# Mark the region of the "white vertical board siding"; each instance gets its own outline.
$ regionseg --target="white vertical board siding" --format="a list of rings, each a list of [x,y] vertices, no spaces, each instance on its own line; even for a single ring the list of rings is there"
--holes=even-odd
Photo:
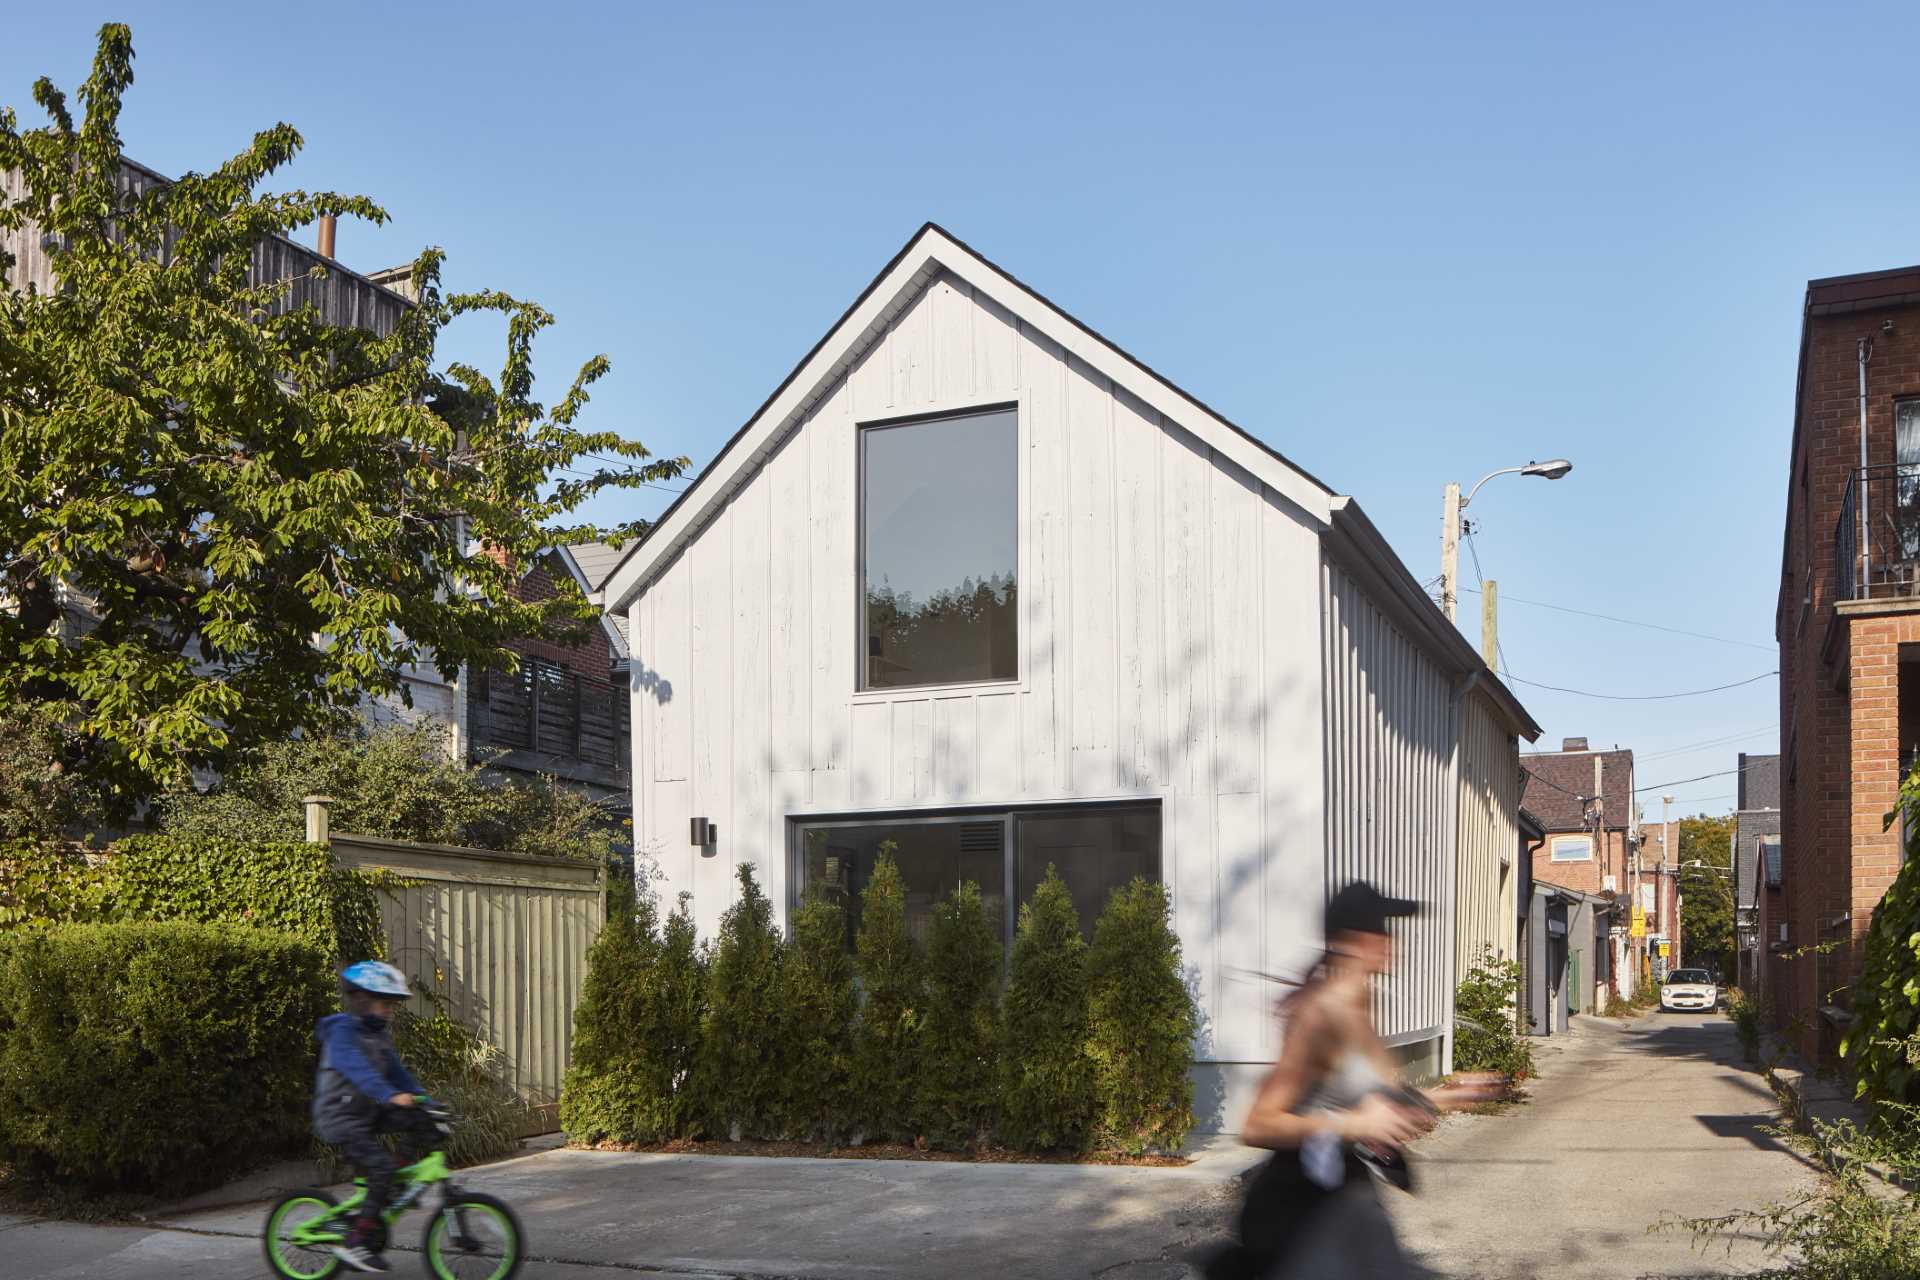
[[[1516,958],[1518,824],[1520,785],[1517,740],[1485,695],[1475,692],[1462,705],[1459,834],[1460,863],[1456,899],[1457,921],[1456,976],[1463,976],[1485,946],[1504,958]]]
[[[1104,376],[951,277],[939,276],[907,302],[712,513],[685,552],[643,589],[634,608],[636,732],[647,740],[635,821],[665,875],[665,897],[689,889],[697,923],[709,933],[734,894],[730,868],[744,859],[766,870],[770,898],[785,913],[788,821],[799,816],[962,806],[1137,799],[1160,803],[1164,876],[1204,1017],[1197,1054],[1227,1063],[1268,1061],[1274,1051],[1269,974],[1296,972],[1315,955],[1325,876],[1321,732],[1319,527],[1304,513],[1154,410],[1116,391]],[[858,692],[857,430],[865,421],[1012,403],[1020,417],[1020,678],[1004,685]],[[711,856],[687,846],[687,820],[700,815],[721,827]]]
[[[1415,1038],[1440,1031],[1448,1017],[1454,958],[1446,952],[1448,823],[1450,819],[1451,681],[1424,652],[1399,631],[1341,568],[1325,566],[1325,648],[1327,877],[1332,888],[1363,877],[1387,894],[1417,899],[1425,913],[1397,927],[1396,972],[1377,989],[1375,1015],[1383,1036]]]

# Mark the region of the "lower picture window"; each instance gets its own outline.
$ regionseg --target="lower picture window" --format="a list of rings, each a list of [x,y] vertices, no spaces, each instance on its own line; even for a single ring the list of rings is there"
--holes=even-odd
[[[883,815],[796,823],[795,907],[808,893],[826,896],[845,906],[848,947],[858,933],[863,892],[883,847],[890,844],[905,886],[908,930],[924,942],[934,906],[966,880],[978,885],[987,914],[1000,923],[1004,942],[1011,944],[1019,905],[1029,900],[1052,864],[1068,887],[1087,938],[1112,892],[1138,876],[1160,879],[1160,815],[1158,805],[1106,805],[935,816]]]

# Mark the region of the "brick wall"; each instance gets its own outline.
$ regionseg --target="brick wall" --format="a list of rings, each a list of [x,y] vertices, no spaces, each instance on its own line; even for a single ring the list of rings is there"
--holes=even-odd
[[[1818,281],[1809,288],[1795,442],[1791,457],[1777,632],[1779,637],[1784,885],[1767,903],[1765,948],[1778,940],[1777,923],[1787,922],[1789,949],[1839,941],[1842,950],[1768,963],[1779,1019],[1801,1052],[1814,1057],[1831,1043],[1822,1036],[1818,1008],[1853,976],[1852,947],[1899,865],[1896,839],[1881,828],[1897,792],[1902,731],[1917,728],[1913,705],[1902,715],[1900,645],[1920,643],[1919,600],[1892,605],[1899,612],[1841,613],[1835,603],[1851,592],[1833,567],[1835,531],[1849,477],[1860,462],[1857,340],[1869,336],[1874,346],[1868,368],[1868,461],[1875,466],[1894,462],[1894,402],[1920,393],[1920,308],[1903,302],[1833,315],[1813,313],[1831,301],[1859,301],[1862,293],[1913,296],[1920,291],[1920,274],[1913,279],[1842,286]]]
[[[1553,861],[1552,846],[1556,838],[1591,835],[1579,832],[1549,833],[1545,841],[1533,846],[1531,853],[1532,871],[1535,880],[1589,893],[1602,893],[1606,874],[1614,875],[1620,892],[1624,894],[1630,882],[1626,832],[1622,829],[1608,829],[1600,846],[1600,855],[1583,862]]]

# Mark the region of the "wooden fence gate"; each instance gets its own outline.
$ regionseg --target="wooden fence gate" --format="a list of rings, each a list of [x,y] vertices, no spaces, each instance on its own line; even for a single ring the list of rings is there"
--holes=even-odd
[[[586,952],[605,919],[605,874],[598,865],[520,854],[404,842],[354,835],[335,835],[326,839],[337,862],[348,868],[387,868],[405,879],[403,887],[382,895],[383,920],[393,960],[419,989],[438,993],[448,1012],[468,1023],[506,1056],[513,1085],[535,1104],[556,1103],[568,1062],[574,1014],[586,972]]]

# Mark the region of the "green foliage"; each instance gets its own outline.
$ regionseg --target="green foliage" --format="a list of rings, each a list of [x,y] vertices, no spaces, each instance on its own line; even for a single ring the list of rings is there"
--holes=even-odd
[[[0,925],[156,921],[231,922],[292,933],[337,963],[386,954],[377,895],[392,875],[339,868],[321,847],[302,843],[255,844],[236,839],[135,836],[119,842],[105,855],[85,855],[54,846],[23,844],[0,847]]]
[[[0,706],[0,842],[30,838],[53,839],[85,832],[100,818],[99,797],[81,770],[68,766],[78,755],[79,741],[71,726],[76,708],[52,703],[27,708]]]
[[[590,952],[588,974],[576,1015],[571,1064],[563,1088],[560,1120],[571,1140],[581,1142],[649,1143],[688,1136],[695,1126],[693,1079],[706,1011],[707,971],[684,896],[661,928],[656,905],[649,896],[635,896],[631,885],[617,881],[609,903],[609,918]]]
[[[784,1015],[780,1004],[785,943],[773,922],[772,906],[757,883],[751,862],[738,865],[739,897],[723,914],[709,960],[708,1004],[695,1075],[695,1091],[707,1131],[715,1135],[762,1136],[773,1133],[785,1083]]]
[[[292,841],[304,838],[304,798],[313,793],[331,797],[330,819],[333,830],[369,836],[602,861],[614,852],[615,828],[585,796],[548,778],[529,783],[494,781],[478,767],[448,758],[445,728],[426,722],[369,730],[357,724],[260,745],[236,757],[228,774],[208,793],[188,791],[166,796],[161,809],[163,830],[176,835]]]
[[[1745,1058],[1749,1061],[1757,1060],[1761,1037],[1772,1024],[1774,1015],[1770,997],[1762,993],[1756,995],[1737,988],[1729,992],[1728,1012],[1742,1046]]]
[[[22,131],[13,110],[0,111],[0,169],[18,178],[19,194],[0,201],[0,230],[35,236],[52,254],[53,288],[0,292],[0,592],[0,711],[29,716],[74,706],[63,763],[96,781],[118,812],[185,782],[196,767],[223,772],[248,747],[336,724],[372,696],[405,696],[408,665],[510,667],[517,638],[571,639],[595,612],[572,583],[537,602],[516,597],[518,570],[543,548],[602,535],[567,518],[600,491],[672,478],[686,460],[650,460],[642,445],[575,425],[608,360],[589,359],[551,408],[534,399],[533,340],[553,319],[542,307],[493,291],[442,295],[440,250],[422,252],[409,282],[416,300],[386,335],[341,325],[292,299],[298,280],[251,280],[256,252],[330,214],[385,223],[386,211],[365,196],[286,190],[283,172],[303,143],[287,123],[262,130],[242,153],[169,184],[126,185],[119,122],[135,55],[128,27],[104,25],[76,122],[65,95],[44,78],[33,89],[48,124]],[[481,312],[505,320],[506,352],[493,379],[464,364],[437,367],[437,342],[451,322]],[[80,600],[93,626],[68,628],[67,600]],[[629,461],[575,476],[609,453]]]
[[[1005,1002],[1005,1077],[1001,1119],[1002,1135],[1013,1145],[1030,1149],[1083,1149],[1090,1136],[1097,1109],[1095,1063],[1088,1051],[1087,949],[1069,891],[1051,864],[1032,900],[1021,908]]]
[[[783,976],[784,1054],[787,1061],[781,1126],[787,1134],[801,1139],[838,1140],[848,1136],[853,1097],[850,1088],[854,1058],[854,1035],[858,1006],[853,962],[846,948],[847,919],[839,902],[812,896],[796,912]]]
[[[998,922],[988,919],[978,886],[966,881],[934,908],[927,946],[925,1010],[920,1032],[920,1078],[916,1099],[919,1131],[934,1147],[957,1148],[973,1145],[991,1130],[1000,1081],[999,1000],[1003,953]]]
[[[1735,818],[1697,816],[1680,820],[1679,863],[1703,862],[1715,870],[1690,867],[1675,871],[1677,891],[1682,895],[1681,917],[1689,965],[1724,973],[1732,971],[1734,958],[1734,910],[1731,869]]]
[[[1856,1080],[1856,1096],[1879,1102],[1920,1103],[1920,855],[1920,838],[1910,843],[1908,860],[1874,911],[1865,941],[1862,968],[1851,992],[1852,1025],[1839,1047]],[[1920,783],[1910,776],[1903,789],[1903,801],[1920,817],[1920,806],[1912,799]]]
[[[1517,1081],[1534,1074],[1530,1042],[1516,1031],[1516,1002],[1523,983],[1523,970],[1518,962],[1500,959],[1492,946],[1483,946],[1456,992],[1456,1029],[1453,1066],[1459,1071],[1494,1071],[1510,1073]]]
[[[402,1011],[392,1025],[397,1050],[431,1096],[449,1105],[460,1118],[448,1142],[446,1152],[453,1164],[466,1165],[502,1157],[517,1151],[532,1110],[505,1078],[504,1055],[465,1023],[450,1015],[429,992],[423,997],[430,1012]]]
[[[914,1134],[913,1091],[919,1075],[919,1054],[925,1003],[925,972],[923,960],[906,923],[904,882],[894,858],[892,842],[883,843],[862,897],[861,923],[856,943],[858,976],[866,998],[856,1030],[852,1085],[858,1117],[853,1127],[871,1140],[912,1139]]]
[[[309,943],[274,931],[223,925],[143,923],[61,926],[0,934],[0,1158],[31,1181],[89,1191],[188,1191],[213,1184],[270,1157],[305,1150],[314,1058],[313,1026],[329,1009],[333,989],[323,953]]]
[[[1137,876],[1113,894],[1097,920],[1088,959],[1089,1050],[1094,1063],[1098,1105],[1093,1134],[1098,1146],[1134,1153],[1176,1150],[1193,1127],[1193,1088],[1189,1070],[1198,1011],[1184,980],[1181,947],[1171,922],[1171,905],[1163,885]]]

